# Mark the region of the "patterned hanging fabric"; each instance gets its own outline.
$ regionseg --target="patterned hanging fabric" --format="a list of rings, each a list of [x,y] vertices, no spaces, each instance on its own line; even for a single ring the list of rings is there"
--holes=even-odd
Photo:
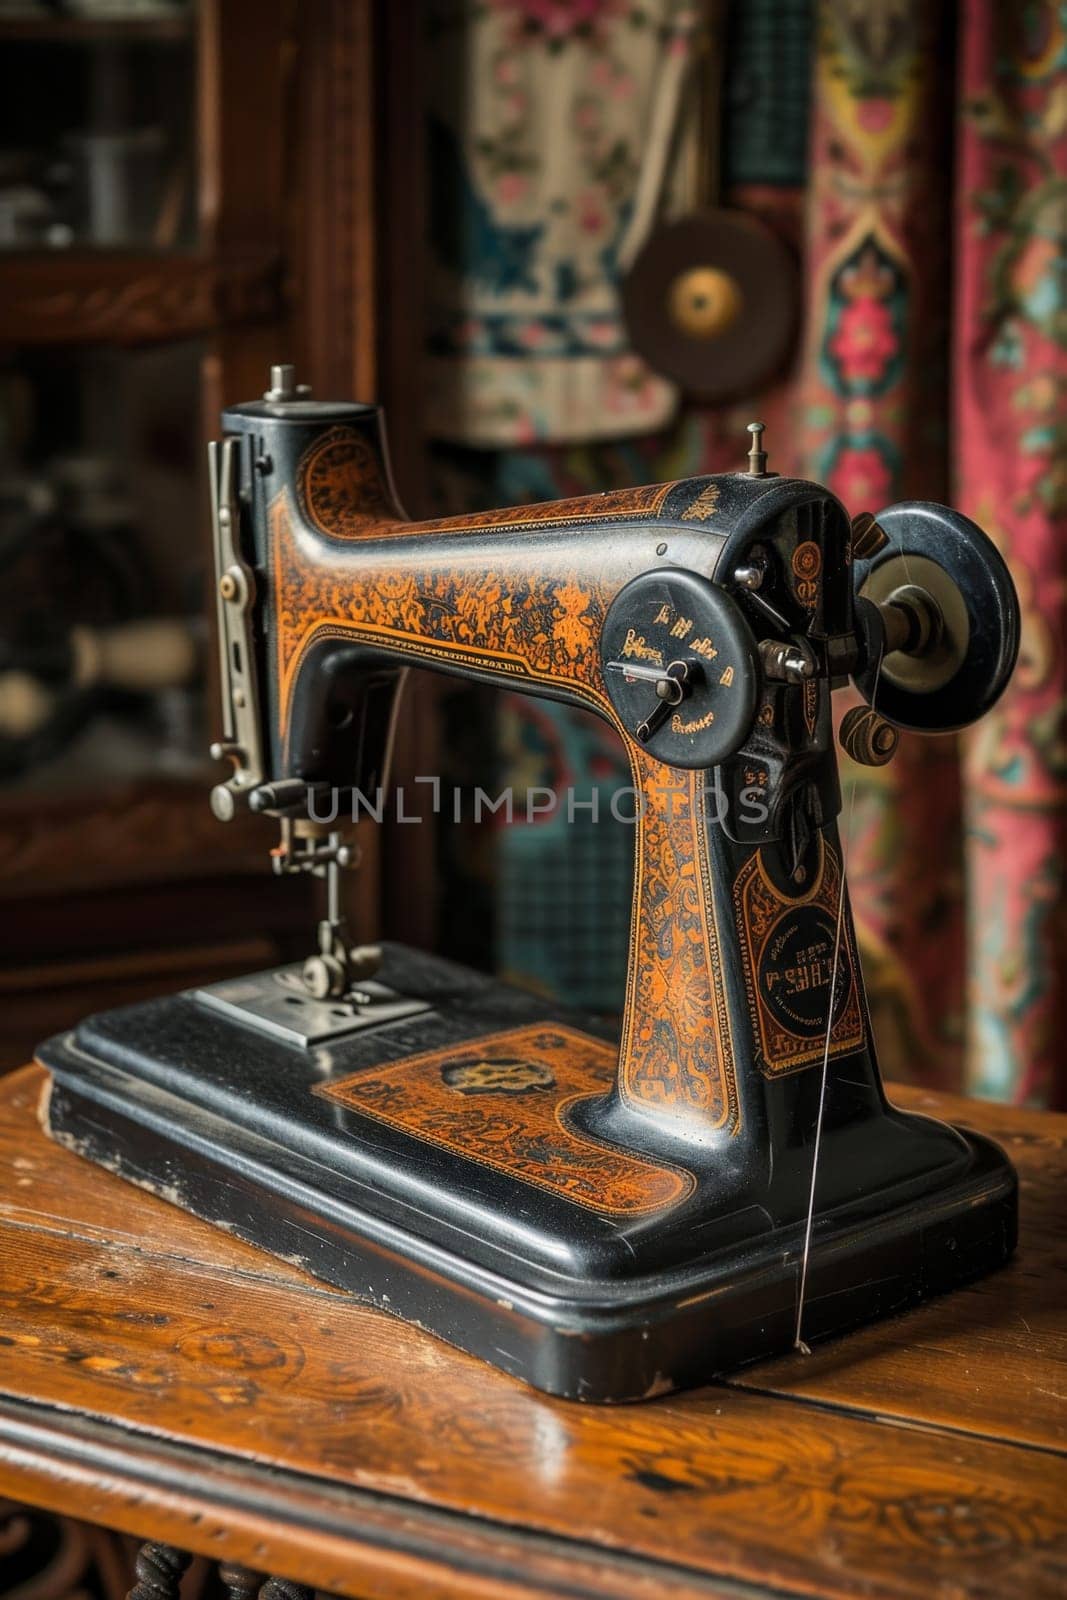
[[[946,8],[932,0],[872,0],[861,7],[844,0],[821,0],[817,15],[806,253],[807,332],[798,392],[804,472],[830,486],[852,514],[881,510],[900,498],[944,498],[948,184],[943,156],[952,100],[945,83]],[[961,1080],[964,1031],[959,771],[956,740],[905,736],[893,764],[882,769],[856,768],[842,756],[843,793],[857,785],[848,846],[849,880],[882,1065],[888,1076],[952,1087]]]
[[[1015,677],[999,707],[966,740],[965,767],[969,912],[969,1088],[984,1095],[1062,1105],[1067,1102],[1064,878],[1067,753],[1064,736],[1065,567],[1067,563],[1067,16],[1053,0],[1022,5],[1003,0],[966,0],[961,9],[961,136],[958,173],[955,372],[955,501],[995,538],[1010,563],[1023,607],[1022,653]]]
[[[664,426],[677,410],[678,391],[632,353],[620,313],[618,279],[662,202],[692,206],[697,178],[690,86],[702,19],[696,0],[646,0],[640,8],[605,0],[435,0],[427,9],[427,37],[437,68],[430,83],[429,180],[431,234],[426,419],[431,438],[484,449],[624,437]]]
[[[842,764],[846,798],[856,783],[849,852],[850,885],[886,1075],[1034,1102],[1067,1103],[1067,1074],[1057,1050],[1063,1030],[1064,864],[1067,749],[1063,735],[1067,473],[1067,22],[1054,0],[865,0],[816,0],[804,236],[805,334],[796,369],[756,402],[712,410],[686,405],[670,429],[653,431],[653,414],[566,439],[519,409],[501,431],[499,451],[435,446],[442,510],[493,501],[534,499],[735,466],[744,423],[758,412],[767,420],[774,467],[826,480],[853,514],[909,497],[949,498],[993,535],[1011,562],[1025,615],[1020,667],[1004,701],[973,734],[936,739],[905,735],[894,763],[879,771]],[[808,11],[803,0],[754,0],[733,12],[725,113],[724,198],[760,211],[788,234],[805,166],[781,124],[804,126]],[[574,64],[626,36],[631,10],[497,0],[473,14],[510,19],[501,83],[519,61],[574,49]],[[517,721],[504,745],[527,773],[566,771],[593,785],[615,774],[611,750],[587,747],[585,724],[556,729],[550,707],[542,729]],[[538,955],[538,929],[506,928],[498,954],[520,975],[567,995],[568,983]],[[500,847],[511,892],[548,881],[543,852],[556,843],[550,827]],[[623,962],[604,938],[588,985],[610,1003],[604,971]],[[602,860],[582,892],[598,897],[625,869]],[[530,348],[530,382],[553,381],[548,365]],[[761,132],[756,113],[771,104],[777,120]],[[954,313],[950,399],[948,306]],[[434,0],[454,17],[466,8]]]

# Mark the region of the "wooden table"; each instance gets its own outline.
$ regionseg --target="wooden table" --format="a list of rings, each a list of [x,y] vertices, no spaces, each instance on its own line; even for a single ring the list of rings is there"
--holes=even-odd
[[[0,1494],[352,1597],[429,1598],[624,1596],[629,1600],[682,1596],[1038,1597],[1067,1594],[1063,1186],[1067,1119],[900,1090],[900,1102],[987,1131],[1006,1144],[1023,1177],[1023,1236],[1018,1259],[998,1276],[816,1352],[748,1369],[730,1382],[641,1406],[596,1409],[548,1399],[51,1146],[35,1122],[43,1073],[28,1068],[0,1084]]]

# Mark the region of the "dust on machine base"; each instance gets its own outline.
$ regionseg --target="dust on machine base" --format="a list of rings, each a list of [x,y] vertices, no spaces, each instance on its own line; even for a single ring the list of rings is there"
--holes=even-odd
[[[43,1116],[53,1138],[135,1182],[551,1393],[598,1402],[652,1397],[902,1309],[1001,1265],[1015,1248],[1016,1177],[992,1142],[888,1106],[880,1083],[843,875],[830,692],[852,680],[868,703],[846,714],[840,736],[852,756],[877,765],[891,758],[899,728],[935,732],[975,721],[1001,694],[1018,652],[1018,603],[1000,556],[976,526],[949,509],[918,501],[851,518],[823,487],[770,474],[756,424],[747,471],[416,525],[397,506],[377,408],[317,402],[278,367],[263,400],[227,410],[212,459],[225,755],[233,770],[211,799],[222,821],[246,807],[280,822],[274,870],[324,878],[326,911],[306,963],[94,1016],[38,1052],[51,1075]],[[588,708],[617,729],[633,766],[635,872],[625,1012],[616,1032],[446,961],[397,946],[353,947],[343,916],[342,874],[358,866],[357,800],[382,791],[406,666],[413,664]]]

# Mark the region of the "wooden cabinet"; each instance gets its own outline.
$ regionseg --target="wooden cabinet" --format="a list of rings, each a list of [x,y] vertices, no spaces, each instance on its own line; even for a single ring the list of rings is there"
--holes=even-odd
[[[47,499],[58,461],[108,461],[123,484],[127,537],[144,572],[136,613],[176,618],[191,630],[201,667],[163,717],[153,703],[77,705],[39,759],[0,761],[0,1063],[14,1064],[40,1035],[112,1002],[305,952],[314,930],[308,886],[271,881],[266,863],[273,830],[259,818],[220,826],[206,805],[213,772],[205,750],[218,725],[209,597],[210,537],[203,454],[223,405],[257,396],[272,362],[294,359],[319,392],[366,398],[406,386],[418,319],[410,315],[417,122],[408,97],[414,6],[359,0],[204,0],[135,16],[0,15],[5,107],[0,116],[0,211],[9,217],[8,249],[0,249],[0,496]],[[25,575],[0,535],[0,669],[26,670],[28,607],[40,610],[59,651],[89,592],[50,592],[75,536],[66,527],[55,560],[47,556],[55,529],[28,538],[43,573]],[[414,417],[397,430],[400,475],[417,497]],[[364,929],[376,927],[376,897],[360,893]],[[120,191],[125,178],[143,191],[133,205]]]

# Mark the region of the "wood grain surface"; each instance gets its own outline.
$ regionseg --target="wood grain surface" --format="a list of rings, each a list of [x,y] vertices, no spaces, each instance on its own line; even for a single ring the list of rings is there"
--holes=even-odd
[[[801,1357],[751,1367],[731,1381],[638,1407],[596,1408],[552,1400],[51,1146],[39,1131],[35,1111],[45,1075],[29,1068],[0,1084],[0,1396],[0,1493],[358,1597],[770,1595],[896,1597],[1045,1597],[1067,1592],[1063,1170],[1067,1119],[900,1090],[900,1102],[981,1129],[1006,1143],[1023,1177],[1022,1243],[1017,1260],[995,1278]]]

